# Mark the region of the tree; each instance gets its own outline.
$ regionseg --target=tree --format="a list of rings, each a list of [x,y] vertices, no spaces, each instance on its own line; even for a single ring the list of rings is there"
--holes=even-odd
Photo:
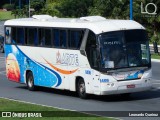
[[[37,0],[32,0],[30,1],[31,3],[30,2],[31,6],[30,7],[34,9],[35,10],[31,13],[34,14],[41,14],[42,13],[42,9],[45,7],[45,3],[44,0],[39,0],[41,1]],[[12,14],[16,17],[28,17],[29,15],[29,7],[28,5],[24,5],[20,10],[19,6],[15,6],[17,7],[12,11]]]
[[[160,6],[160,1],[152,0],[144,0],[138,1],[138,0],[134,2],[134,19],[145,26],[146,27],[148,32],[149,32],[149,37],[150,37],[152,42],[157,41],[155,42],[159,42],[160,45],[160,32],[159,34],[160,30],[160,8],[159,10],[158,6]],[[144,6],[142,7],[146,8],[144,7],[149,3],[153,3],[157,6],[158,10],[157,8],[156,14],[157,13],[156,15],[144,14],[141,13],[141,4],[142,2]],[[152,13],[152,11],[153,13],[155,9],[153,5],[151,5],[147,7],[148,12]]]
[[[57,5],[57,9],[61,14],[61,16],[66,17],[76,17],[87,16],[89,13],[88,8],[93,5],[93,0],[62,0],[59,5],[58,7]]]
[[[37,14],[41,13],[41,11],[45,6],[45,2],[42,0],[31,0],[31,8],[35,9],[34,10],[34,13]]]
[[[114,18],[118,19],[120,18],[127,19],[125,18],[129,19],[129,8],[128,10],[129,6],[129,1],[127,0],[111,0],[113,1],[109,0],[94,0],[94,4],[93,6],[89,8],[89,11],[90,15],[94,15],[97,14],[103,16],[107,18],[113,18],[116,19]]]

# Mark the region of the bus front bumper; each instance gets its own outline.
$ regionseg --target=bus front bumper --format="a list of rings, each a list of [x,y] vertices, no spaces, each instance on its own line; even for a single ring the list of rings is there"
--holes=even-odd
[[[116,94],[131,93],[145,91],[150,90],[152,88],[152,84],[150,79],[142,79],[138,80],[134,80],[126,81],[121,81],[109,84],[101,84],[101,90],[100,95],[107,95]]]

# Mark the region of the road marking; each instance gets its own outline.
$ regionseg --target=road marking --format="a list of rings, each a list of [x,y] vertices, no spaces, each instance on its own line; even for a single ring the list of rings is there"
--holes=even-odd
[[[55,108],[58,109],[71,111],[76,112],[82,113],[90,115],[93,115],[101,117],[112,118],[119,120],[123,120],[122,119],[113,117],[109,117],[95,114],[83,112],[74,110],[68,109],[57,107],[55,107],[47,105],[40,104],[29,102],[24,101],[20,100],[17,100],[9,98],[4,97],[0,97],[0,98],[8,100],[11,100],[17,102],[25,103],[29,104],[42,106],[45,107]]]

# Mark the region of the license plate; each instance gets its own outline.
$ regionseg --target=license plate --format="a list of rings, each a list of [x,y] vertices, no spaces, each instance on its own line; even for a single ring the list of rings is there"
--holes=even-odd
[[[133,84],[129,85],[127,85],[127,88],[135,88],[135,85]]]

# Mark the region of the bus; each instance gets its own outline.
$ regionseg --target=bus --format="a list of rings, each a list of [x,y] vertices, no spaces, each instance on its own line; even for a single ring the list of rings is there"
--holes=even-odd
[[[149,42],[145,28],[138,23],[132,20],[113,20],[98,16],[89,16],[77,18],[60,18],[47,15],[34,15],[30,18],[25,18],[9,20],[5,22],[5,47],[6,69],[6,75],[9,80],[20,83],[26,84],[29,90],[34,90],[38,86],[47,87],[57,89],[73,91],[77,92],[80,98],[86,98],[88,94],[101,95],[119,94],[124,96],[128,96],[132,93],[150,90],[152,85],[151,80],[152,75],[150,51],[149,50]]]

